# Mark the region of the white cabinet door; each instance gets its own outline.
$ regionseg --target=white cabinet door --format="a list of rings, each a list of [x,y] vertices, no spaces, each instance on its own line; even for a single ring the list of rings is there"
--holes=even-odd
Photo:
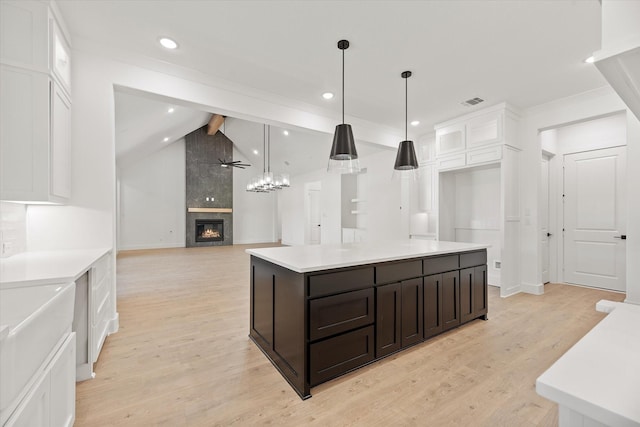
[[[500,112],[496,112],[471,119],[467,125],[467,148],[470,149],[489,144],[498,143],[502,141],[503,134],[502,125],[502,116]]]
[[[68,94],[71,94],[71,75],[70,52],[70,48],[59,26],[55,20],[51,19],[52,34],[51,35],[51,51],[52,55],[51,62],[51,68],[53,73],[58,79]]]
[[[3,427],[46,427],[50,426],[50,406],[49,402],[50,394],[50,376],[47,374],[42,376],[36,384],[25,397],[9,419]]]
[[[626,146],[565,155],[564,160],[565,171],[564,182],[564,280],[567,282],[621,291],[625,291],[626,267],[626,250],[625,241],[620,238],[626,230]]]
[[[435,194],[436,196],[437,172],[435,164],[430,164],[424,165],[419,169],[418,196],[418,205],[419,211],[424,212],[431,213],[434,209],[436,205]]]
[[[436,132],[436,154],[438,157],[454,153],[457,153],[465,150],[465,127],[463,123],[438,129]]]
[[[51,365],[50,380],[51,393],[50,394],[50,423],[52,427],[69,427],[73,425],[75,418],[75,384],[76,372],[75,359],[76,349],[75,334],[72,333],[58,353]]]
[[[71,125],[71,103],[61,89],[56,83],[52,83],[51,106],[51,129],[50,190],[52,195],[67,199],[71,196],[71,170],[70,166],[71,146],[70,123]]]
[[[0,70],[0,128],[1,195],[3,200],[21,201],[26,200],[47,200],[49,191],[48,184],[49,160],[49,90],[50,80],[45,74],[35,73],[23,69],[1,65]]]
[[[21,0],[17,1],[4,0],[0,2],[0,60],[5,64],[45,72],[48,68],[48,11],[46,2],[27,1]]]

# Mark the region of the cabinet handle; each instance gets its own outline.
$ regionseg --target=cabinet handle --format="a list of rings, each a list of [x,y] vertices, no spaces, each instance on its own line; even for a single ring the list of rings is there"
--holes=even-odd
[[[613,238],[617,239],[626,240],[627,238],[627,236],[623,234],[624,235],[617,236],[613,236]]]

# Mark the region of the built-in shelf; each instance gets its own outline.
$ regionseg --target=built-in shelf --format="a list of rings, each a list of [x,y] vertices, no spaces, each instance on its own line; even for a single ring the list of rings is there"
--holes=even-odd
[[[188,208],[188,212],[191,213],[232,213],[232,208]]]
[[[353,198],[355,199],[351,199],[351,202],[356,203],[366,202],[365,201],[364,199]]]
[[[353,210],[352,209],[351,214],[357,215],[366,214],[366,212],[364,211],[357,210]]]

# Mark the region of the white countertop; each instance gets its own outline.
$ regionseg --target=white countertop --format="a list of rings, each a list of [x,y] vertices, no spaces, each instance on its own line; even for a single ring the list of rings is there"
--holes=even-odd
[[[640,426],[640,306],[622,303],[617,303],[613,311],[589,332],[537,379],[536,388],[538,394],[570,409],[607,425],[616,426]]]
[[[94,249],[50,251],[23,252],[0,260],[0,288],[6,288],[41,285],[55,283],[65,283],[72,282],[85,272],[97,260],[110,251],[110,248],[96,248]]]
[[[249,249],[245,252],[255,256],[299,273],[311,272],[360,265],[460,252],[485,249],[491,245],[484,244],[465,243],[411,239],[404,240],[375,242],[371,243],[358,243],[323,245],[313,245]]]

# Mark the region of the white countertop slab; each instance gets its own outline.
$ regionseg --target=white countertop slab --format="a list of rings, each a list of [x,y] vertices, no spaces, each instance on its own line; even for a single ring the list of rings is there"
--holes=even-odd
[[[110,248],[97,248],[93,249],[23,252],[7,258],[0,259],[0,288],[8,288],[26,286],[33,286],[56,283],[66,283],[74,281],[88,269],[97,260],[110,251]]]
[[[538,394],[606,425],[617,426],[640,426],[640,306],[621,303],[615,305],[615,309],[570,349],[536,380],[536,389]]]
[[[299,273],[304,273],[360,265],[437,255],[485,249],[491,246],[486,244],[465,243],[411,239],[406,240],[386,241],[370,243],[358,243],[323,245],[311,245],[250,249],[245,250],[250,254]]]

